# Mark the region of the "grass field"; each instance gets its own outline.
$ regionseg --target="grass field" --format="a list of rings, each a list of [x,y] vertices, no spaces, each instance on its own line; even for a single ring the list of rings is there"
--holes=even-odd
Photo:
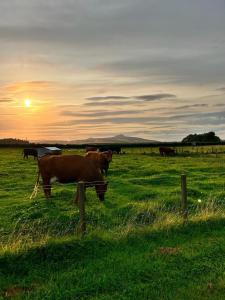
[[[76,189],[74,185],[54,185],[52,201],[46,201],[41,189],[34,200],[29,199],[35,183],[37,174],[37,163],[33,159],[23,160],[21,149],[0,149],[0,299],[123,299],[225,299],[225,154],[182,153],[175,157],[160,157],[157,152],[149,148],[124,149],[126,154],[114,156],[108,175],[109,186],[104,204],[99,202],[93,189],[88,189],[86,208],[88,234],[82,239],[77,233],[79,218],[78,208],[72,204]],[[180,201],[180,175],[183,173],[187,174],[188,184],[189,220],[185,226],[179,213]],[[63,154],[74,153],[84,154],[82,150],[66,150]]]

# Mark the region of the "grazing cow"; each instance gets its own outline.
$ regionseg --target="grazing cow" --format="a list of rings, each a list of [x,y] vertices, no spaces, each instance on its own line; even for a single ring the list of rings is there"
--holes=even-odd
[[[91,160],[95,163],[96,167],[100,168],[101,172],[107,176],[109,165],[112,160],[112,151],[98,152],[94,151],[90,151],[84,156]]]
[[[99,149],[100,152],[111,151],[113,152],[111,153],[121,154],[121,146],[119,145],[115,145],[116,144],[112,145],[108,145],[100,146]]]
[[[107,189],[107,184],[104,180],[104,178],[99,168],[96,168],[96,165],[88,158],[77,155],[52,155],[48,156],[44,156],[38,160],[39,171],[39,175],[41,175],[43,182],[43,187],[46,198],[51,197],[51,184],[55,181],[62,183],[70,183],[82,181],[85,182],[85,187],[95,186],[96,192],[100,200],[100,201],[104,201],[104,196]]]
[[[161,156],[171,156],[176,154],[176,151],[174,149],[167,147],[160,147],[159,150]]]
[[[85,152],[96,151],[99,149],[97,147],[91,146],[87,146],[85,150],[87,151]]]
[[[34,159],[38,157],[38,153],[37,149],[33,148],[25,148],[23,151],[23,157],[24,159],[27,158],[27,160],[29,155],[34,157]]]

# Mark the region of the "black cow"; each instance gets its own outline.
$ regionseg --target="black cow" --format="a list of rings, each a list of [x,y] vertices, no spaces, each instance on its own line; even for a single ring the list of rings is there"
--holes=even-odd
[[[38,152],[36,148],[25,148],[23,151],[23,158],[26,159],[24,158],[28,159],[28,156],[33,156],[34,158],[34,159],[38,157]]]
[[[99,149],[100,152],[111,151],[112,153],[121,154],[121,146],[119,145],[102,145],[104,146],[100,146]]]

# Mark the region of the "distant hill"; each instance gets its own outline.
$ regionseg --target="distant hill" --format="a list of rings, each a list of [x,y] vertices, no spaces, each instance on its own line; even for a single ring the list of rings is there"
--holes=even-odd
[[[105,144],[110,143],[127,144],[152,143],[158,143],[158,141],[144,139],[142,138],[126,136],[121,134],[122,135],[117,135],[112,137],[100,138],[91,138],[83,140],[77,140],[71,141],[72,143],[81,144]]]
[[[182,143],[220,143],[221,141],[221,139],[219,137],[215,135],[215,132],[207,132],[209,133],[199,134],[191,134],[186,137],[182,140]]]
[[[56,141],[57,140],[51,141],[46,141],[48,140],[42,141],[34,141],[40,143],[62,144],[108,144],[112,143],[125,144],[135,144],[154,143],[160,143],[157,141],[153,140],[149,140],[141,138],[135,137],[126,136],[121,134],[122,135],[117,135],[112,137],[100,138],[90,138],[82,140],[78,140],[64,141],[60,140]]]

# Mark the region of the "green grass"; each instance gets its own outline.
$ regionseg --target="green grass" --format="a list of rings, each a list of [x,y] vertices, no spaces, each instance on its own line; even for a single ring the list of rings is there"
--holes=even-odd
[[[86,217],[88,234],[83,238],[78,235],[79,210],[72,204],[76,188],[72,185],[54,185],[52,201],[46,201],[40,189],[35,199],[30,200],[37,174],[37,163],[33,159],[23,160],[20,149],[0,149],[0,290],[0,299],[146,299],[225,299],[225,240],[224,236],[225,220],[225,154],[180,154],[175,157],[161,157],[149,148],[125,149],[126,154],[114,156],[108,176],[109,186],[104,204],[99,202],[93,189],[87,189]],[[188,176],[189,221],[185,226],[179,213],[180,187],[180,176],[183,172]],[[68,151],[64,153],[84,153],[80,151]]]

